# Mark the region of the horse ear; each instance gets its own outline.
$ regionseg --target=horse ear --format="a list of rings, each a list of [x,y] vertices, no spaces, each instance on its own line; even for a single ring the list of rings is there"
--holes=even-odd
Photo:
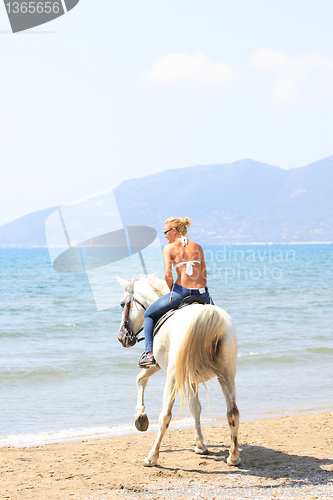
[[[130,284],[130,282],[118,277],[117,275],[117,279],[120,285],[125,288]]]

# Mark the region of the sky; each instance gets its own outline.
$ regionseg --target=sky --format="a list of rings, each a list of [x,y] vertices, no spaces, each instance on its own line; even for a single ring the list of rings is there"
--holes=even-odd
[[[126,179],[150,175],[167,169],[232,162],[247,158],[289,169],[303,166],[333,154],[333,44],[332,31],[333,3],[329,0],[200,0],[92,0],[80,0],[79,4],[64,16],[28,31],[12,34],[4,5],[0,7],[0,143],[1,165],[0,198],[0,226],[32,211],[59,205],[116,186]]]

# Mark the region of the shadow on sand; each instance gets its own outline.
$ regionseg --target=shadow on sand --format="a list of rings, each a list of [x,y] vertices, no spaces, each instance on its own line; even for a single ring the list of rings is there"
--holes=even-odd
[[[235,474],[239,476],[251,476],[270,480],[274,481],[288,478],[288,487],[307,485],[329,485],[333,480],[333,459],[320,459],[310,456],[293,455],[265,447],[244,444],[240,448],[241,464],[236,467],[228,467],[226,463],[229,452],[228,447],[214,446],[210,445],[208,455],[198,456],[199,459],[198,464],[201,468],[195,468],[187,469],[183,467],[173,468],[161,466],[156,466],[161,469],[171,471],[181,471],[195,474],[203,479],[208,475],[213,476],[220,476],[224,474],[230,475]],[[174,453],[176,450],[165,450],[160,453]],[[176,451],[189,451],[189,449],[179,450]],[[220,466],[216,471],[216,465]],[[333,483],[331,487],[333,494]]]

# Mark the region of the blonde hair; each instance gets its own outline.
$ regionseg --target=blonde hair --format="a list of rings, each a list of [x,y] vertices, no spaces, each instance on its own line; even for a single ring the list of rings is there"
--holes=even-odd
[[[184,217],[186,218],[181,218],[171,217],[165,221],[165,225],[167,225],[170,229],[175,228],[181,236],[185,236],[187,234],[187,230],[191,223],[192,222],[190,218]]]

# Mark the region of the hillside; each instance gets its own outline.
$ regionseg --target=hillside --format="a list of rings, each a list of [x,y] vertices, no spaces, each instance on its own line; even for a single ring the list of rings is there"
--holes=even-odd
[[[264,242],[324,242],[333,241],[333,156],[303,167],[287,170],[250,160],[244,160],[229,164],[202,166],[168,170],[151,176],[127,180],[117,187],[114,192],[122,219],[125,225],[145,225],[152,226],[159,230],[163,242],[163,221],[170,216],[187,216],[193,218],[190,236],[205,244],[222,244]],[[0,248],[20,248],[46,247],[44,223],[49,214],[58,207],[54,207],[27,215],[0,227]]]
[[[114,191],[122,217],[125,224],[136,224],[143,223],[157,227],[163,227],[164,220],[171,216],[187,216],[193,219],[191,235],[202,242],[214,244],[232,243],[310,241],[333,241],[333,156],[302,168],[287,170],[249,160],[244,160],[227,165],[198,166],[184,169],[170,170],[149,177],[125,181]]]
[[[31,213],[19,218],[14,221],[1,226],[0,227],[0,248],[38,248],[47,246],[45,231],[45,221],[47,218],[57,207],[53,207]]]

